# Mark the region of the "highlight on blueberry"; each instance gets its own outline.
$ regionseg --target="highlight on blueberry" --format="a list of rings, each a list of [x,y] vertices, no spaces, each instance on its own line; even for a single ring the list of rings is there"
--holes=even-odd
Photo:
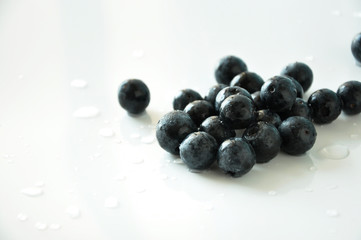
[[[146,84],[142,81],[138,79],[128,79],[121,83],[121,84],[118,90],[118,101],[122,108],[123,108],[128,112],[132,114],[138,114],[144,111],[149,104],[150,100],[150,92]]]

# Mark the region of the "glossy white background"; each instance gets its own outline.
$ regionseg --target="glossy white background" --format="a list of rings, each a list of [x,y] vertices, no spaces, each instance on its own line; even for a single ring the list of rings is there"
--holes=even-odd
[[[282,154],[268,164],[258,165],[248,174],[238,179],[232,179],[215,170],[192,174],[177,158],[164,152],[154,140],[154,127],[161,116],[171,110],[173,95],[182,88],[192,88],[204,95],[215,82],[213,72],[218,60],[228,54],[239,56],[247,63],[249,70],[257,73],[266,79],[278,74],[286,64],[296,61],[303,61],[311,67],[314,73],[314,82],[309,93],[323,87],[335,90],[342,83],[349,80],[361,80],[361,68],[356,65],[349,48],[354,35],[361,31],[361,4],[359,0],[333,1],[294,0],[290,1],[139,1],[1,0],[0,5],[0,240],[127,239],[330,239],[361,240],[361,163],[359,159],[361,152],[361,116],[348,117],[343,115],[332,124],[317,127],[318,139],[313,149],[303,156],[293,157]],[[126,78],[140,78],[150,87],[151,102],[145,114],[137,117],[129,116],[117,103],[117,87]],[[93,118],[78,118],[76,111],[83,107],[93,107]],[[80,88],[76,79],[84,80],[87,86]],[[325,157],[324,147],[330,147],[331,153]],[[32,191],[33,197],[23,192]]]

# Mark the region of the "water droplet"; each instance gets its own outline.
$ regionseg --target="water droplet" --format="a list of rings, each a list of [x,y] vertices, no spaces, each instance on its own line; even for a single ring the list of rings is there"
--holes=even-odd
[[[155,142],[155,138],[154,135],[148,135],[150,136],[145,136],[141,138],[141,142],[145,144],[150,144],[154,142]]]
[[[39,196],[43,194],[43,189],[38,187],[30,187],[26,188],[23,188],[20,192],[25,195],[31,197],[35,197]]]
[[[109,128],[101,128],[98,133],[99,133],[100,136],[105,137],[113,137],[115,133],[114,133],[113,129]]]
[[[97,117],[100,113],[99,109],[93,106],[83,106],[85,107],[78,108],[78,109],[74,111],[73,116],[77,118],[92,118]]]
[[[333,209],[327,209],[326,211],[326,215],[330,217],[338,217],[340,215],[338,211],[339,210]]]
[[[354,12],[353,15],[355,18],[361,18],[361,12]]]
[[[76,206],[68,206],[66,210],[66,214],[67,213],[69,217],[74,219],[79,218],[81,214],[80,209]]]
[[[132,54],[133,57],[136,58],[142,58],[144,55],[144,51],[141,49],[135,49]]]
[[[134,160],[133,158],[131,162],[134,164],[140,164],[144,163],[144,159],[142,158],[135,158]]]
[[[319,151],[319,153],[323,158],[337,160],[345,159],[349,154],[349,150],[346,146],[340,145],[330,145],[323,148]]]
[[[104,202],[104,207],[107,208],[117,208],[119,203],[117,198],[112,196],[111,196],[107,198],[106,198]]]
[[[52,223],[54,224],[50,224],[49,227],[50,230],[59,230],[61,227],[61,225],[56,223]]]
[[[48,227],[48,225],[46,223],[42,222],[36,222],[35,227],[37,230],[43,231],[47,229]]]
[[[75,79],[71,81],[70,86],[75,88],[79,88],[81,89],[86,88],[88,84],[87,81],[86,81],[82,79]]]
[[[274,196],[277,195],[277,192],[273,190],[269,190],[271,191],[268,191],[268,195],[270,196]]]
[[[114,177],[115,182],[116,181],[122,181],[126,180],[126,176],[121,174],[120,174]]]
[[[20,221],[24,221],[28,220],[28,216],[27,215],[23,213],[19,213],[17,216],[17,219]]]

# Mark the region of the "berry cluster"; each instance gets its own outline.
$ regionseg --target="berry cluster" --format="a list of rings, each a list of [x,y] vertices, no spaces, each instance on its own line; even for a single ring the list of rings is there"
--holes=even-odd
[[[158,121],[156,132],[156,136],[160,146],[169,153],[179,155],[185,164],[192,170],[205,170],[216,162],[218,167],[226,173],[234,177],[239,177],[250,171],[256,163],[267,163],[281,151],[291,155],[298,155],[303,154],[312,148],[316,140],[317,134],[313,123],[320,124],[330,123],[336,119],[343,109],[345,114],[353,115],[361,112],[361,82],[355,81],[348,81],[341,85],[336,92],[326,88],[318,90],[311,94],[307,101],[303,99],[303,95],[310,87],[313,81],[313,72],[306,64],[298,62],[290,64],[283,69],[280,74],[265,81],[256,73],[248,71],[247,66],[243,60],[234,56],[225,56],[220,62],[215,71],[215,78],[218,83],[210,88],[208,93],[204,98],[197,92],[191,89],[182,89],[175,97],[173,101],[173,111],[166,114]]]

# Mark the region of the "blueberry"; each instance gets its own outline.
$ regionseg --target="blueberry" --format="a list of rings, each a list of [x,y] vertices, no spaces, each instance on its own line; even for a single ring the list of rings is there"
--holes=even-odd
[[[310,67],[304,63],[300,62],[296,62],[288,65],[281,71],[281,75],[284,75],[289,76],[293,78],[300,83],[302,87],[304,92],[306,92],[310,87],[313,81],[313,73]]]
[[[168,113],[163,116],[158,122],[156,130],[156,136],[160,146],[169,153],[177,155],[179,154],[179,147],[182,141],[191,133],[197,131],[197,127],[188,114],[182,111],[177,110]]]
[[[255,106],[257,110],[265,109],[267,108],[262,100],[260,96],[260,91],[255,91],[257,92],[252,93],[252,95],[251,95]]]
[[[306,118],[310,120],[312,119],[311,114],[311,110],[306,101],[300,98],[296,98],[296,99],[292,107],[289,111],[279,113],[279,114],[281,117],[281,119],[285,119],[292,116],[301,116]]]
[[[180,156],[183,161],[190,169],[199,170],[204,170],[208,168],[215,162],[217,155],[218,145],[215,139],[209,134],[205,132],[195,132],[188,135],[180,145]]]
[[[353,55],[356,60],[357,61],[361,63],[361,33],[358,33],[353,39],[351,46],[351,50]]]
[[[224,88],[228,86],[224,84],[217,84],[213,86],[209,89],[207,96],[206,95],[205,100],[209,101],[214,107],[216,97],[219,92],[220,91]]]
[[[276,127],[272,124],[265,122],[261,121],[251,125],[244,131],[243,136],[246,140],[250,143],[254,150],[256,155],[256,163],[264,163],[268,162],[275,157],[279,153],[282,141],[280,134]]]
[[[303,98],[304,92],[303,88],[300,83],[293,78],[292,77],[288,77],[291,79],[295,86],[296,87],[297,95],[298,98]]]
[[[234,130],[229,128],[224,124],[223,124],[218,116],[211,116],[204,120],[200,126],[200,131],[203,131],[208,133],[214,137],[219,145],[225,140],[236,136],[236,134]]]
[[[243,95],[232,95],[224,100],[220,108],[220,117],[221,121],[229,127],[233,129],[241,129],[245,128],[255,121],[255,108],[253,102],[247,97]]]
[[[361,111],[361,82],[353,80],[354,81],[349,81],[344,83],[338,88],[337,93],[337,94],[341,99],[343,103],[342,109],[346,114],[351,115],[359,114]]]
[[[205,100],[195,100],[187,105],[184,110],[191,118],[196,125],[199,126],[206,118],[215,114],[214,108],[212,104]]]
[[[179,91],[175,97],[174,96],[173,105],[173,109],[176,110],[184,110],[187,104],[196,100],[201,100],[203,99],[199,93],[191,89],[184,89],[180,91]]]
[[[251,145],[245,140],[241,138],[232,138],[223,142],[218,150],[218,155],[217,159],[218,167],[222,170],[227,174],[233,177],[240,177],[247,173],[252,169],[256,162],[256,155]]]
[[[149,104],[150,100],[150,92],[148,88],[144,82],[138,79],[130,79],[123,82],[122,82],[118,90],[118,100],[120,105],[127,111],[132,114],[138,114],[144,111]]]
[[[290,110],[297,96],[297,92],[296,88],[291,79],[287,77],[283,76],[275,76],[265,82],[261,89],[260,95],[261,99],[267,107],[271,110],[275,112],[281,112],[285,111]]]
[[[317,135],[316,130],[314,126],[311,121],[303,117],[297,116],[292,117],[288,118],[282,122],[278,129],[282,140],[281,150],[291,155],[299,155],[304,153],[312,148],[316,140]]]
[[[252,100],[253,100],[251,95],[246,89],[236,86],[232,86],[234,87],[228,87],[224,88],[217,94],[215,102],[215,108],[216,112],[219,112],[220,107],[223,101],[228,97],[232,95],[238,94],[243,95],[247,97]]]
[[[230,84],[230,86],[238,86],[243,88],[247,90],[251,94],[257,91],[260,91],[261,88],[264,83],[264,80],[257,74],[253,72],[245,71],[235,76],[232,80]]]
[[[232,80],[236,75],[241,73],[245,71],[247,71],[247,67],[243,60],[235,56],[226,56],[220,60],[219,64],[215,71],[215,77],[217,82],[223,84],[229,85]]]
[[[262,110],[258,110],[255,115],[256,115],[256,120],[257,122],[261,121],[266,122],[272,124],[277,128],[281,123],[282,121],[279,115],[278,114],[273,112],[268,109],[264,109]]]
[[[329,89],[324,88],[316,91],[310,95],[308,100],[308,104],[311,110],[312,119],[315,123],[319,124],[323,124],[330,123],[336,119],[340,115],[342,107],[342,102],[340,98],[336,93]]]

